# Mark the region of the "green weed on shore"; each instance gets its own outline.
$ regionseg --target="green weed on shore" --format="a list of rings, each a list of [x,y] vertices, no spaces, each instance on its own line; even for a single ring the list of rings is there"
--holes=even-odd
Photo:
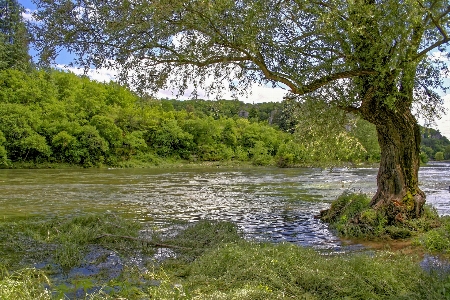
[[[233,223],[206,221],[178,226],[179,229],[169,234],[160,234],[157,229],[149,230],[137,222],[112,214],[87,214],[44,220],[35,219],[7,220],[0,222],[0,255],[4,259],[0,266],[0,299],[241,299],[445,299],[450,297],[450,278],[447,273],[421,269],[419,263],[422,257],[386,251],[366,251],[359,253],[335,254],[286,244],[257,243],[244,240]],[[161,258],[161,253],[167,253],[165,257]],[[78,270],[91,270],[83,273]]]

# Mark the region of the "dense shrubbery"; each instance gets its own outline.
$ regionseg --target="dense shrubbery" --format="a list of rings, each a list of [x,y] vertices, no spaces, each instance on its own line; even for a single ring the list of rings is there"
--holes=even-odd
[[[371,152],[379,152],[371,140],[366,142],[368,135],[363,133],[366,127],[359,126],[363,132],[341,130],[333,140],[312,140],[301,127],[294,134],[279,130],[276,121],[279,104],[251,106],[238,101],[175,101],[140,98],[128,90],[114,83],[103,84],[69,73],[58,71],[34,71],[29,73],[8,69],[0,72],[0,166],[6,167],[15,163],[68,163],[87,167],[100,165],[125,166],[131,161],[138,160],[151,164],[181,159],[191,161],[226,161],[231,160],[244,161],[259,165],[277,164],[284,167],[331,161],[357,162],[378,160],[377,155]],[[255,116],[239,117],[239,112],[246,109]]]
[[[258,165],[276,164],[281,167],[346,162],[377,162],[381,156],[374,127],[365,121],[352,117],[340,116],[331,118],[326,108],[309,107],[307,103],[296,105],[288,101],[277,103],[247,104],[234,100],[207,101],[203,100],[178,101],[141,98],[115,83],[100,83],[69,73],[54,70],[50,72],[38,71],[26,72],[10,69],[0,71],[0,167],[7,167],[16,164],[66,163],[88,167],[101,165],[118,166],[133,166],[137,162],[154,165],[164,161],[185,160],[193,162],[208,161],[243,161]],[[421,159],[425,162],[430,158],[439,160],[448,159],[450,154],[445,137],[438,138],[438,132],[424,128],[424,142]]]

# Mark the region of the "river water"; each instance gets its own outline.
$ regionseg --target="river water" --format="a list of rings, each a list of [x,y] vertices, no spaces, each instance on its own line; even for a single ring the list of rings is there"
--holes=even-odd
[[[169,226],[175,220],[194,222],[201,219],[224,220],[236,223],[248,239],[291,242],[304,246],[339,251],[342,247],[342,241],[320,221],[313,217],[323,209],[328,208],[331,202],[346,190],[375,194],[377,168],[336,168],[330,169],[308,168],[299,168],[287,169],[254,167],[234,168],[203,167],[180,169],[100,169],[48,170],[0,170],[0,217],[5,218],[16,216],[39,215],[45,217],[66,214],[109,211],[130,215],[143,222],[150,222],[159,227]],[[434,163],[421,167],[419,177],[421,187],[427,195],[427,202],[435,207],[440,215],[450,215],[450,163]]]

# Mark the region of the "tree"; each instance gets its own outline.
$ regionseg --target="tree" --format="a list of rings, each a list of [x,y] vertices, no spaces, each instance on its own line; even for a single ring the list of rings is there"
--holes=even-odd
[[[449,145],[445,147],[444,158],[448,160],[450,160],[450,145]]]
[[[176,87],[181,95],[193,86],[194,98],[200,85],[209,93],[218,92],[227,85],[234,92],[242,91],[254,82],[282,85],[301,101],[311,99],[357,115],[375,125],[381,150],[381,161],[377,179],[378,189],[370,204],[375,208],[385,210],[391,222],[421,216],[425,195],[418,186],[420,134],[418,123],[413,113],[414,108],[430,117],[439,113],[441,100],[434,88],[442,86],[439,65],[433,63],[433,54],[443,50],[450,40],[448,32],[450,7],[447,0],[324,0],[320,1],[292,0],[195,0],[191,1],[173,0],[134,1],[124,0],[110,0],[48,1],[38,0],[37,22],[35,26],[36,45],[41,51],[43,61],[52,61],[62,46],[77,55],[76,63],[86,66],[120,66],[122,80],[142,91]]]
[[[26,70],[29,68],[30,58],[28,54],[28,42],[29,44],[28,32],[22,17],[23,7],[19,5],[16,0],[0,0],[0,70],[11,68],[22,70]]]
[[[444,160],[444,153],[442,152],[436,152],[434,158],[435,160],[440,161]]]

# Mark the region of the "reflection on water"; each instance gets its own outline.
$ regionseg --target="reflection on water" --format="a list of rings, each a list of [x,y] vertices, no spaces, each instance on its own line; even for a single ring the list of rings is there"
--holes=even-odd
[[[17,215],[51,215],[73,213],[77,211],[103,211],[107,210],[130,214],[142,221],[151,221],[160,226],[165,226],[170,220],[182,220],[191,222],[201,219],[227,220],[237,223],[247,237],[260,240],[287,241],[323,249],[339,250],[341,246],[339,239],[322,223],[313,217],[321,210],[327,208],[332,200],[347,189],[372,194],[376,192],[376,177],[377,169],[371,168],[350,169],[346,168],[324,169],[303,168],[297,169],[262,168],[199,168],[195,169],[150,169],[102,170],[98,169],[80,170],[0,170],[0,217],[7,217]],[[427,201],[436,207],[441,216],[450,214],[450,163],[435,163],[421,168],[420,175],[421,187],[427,195]]]

